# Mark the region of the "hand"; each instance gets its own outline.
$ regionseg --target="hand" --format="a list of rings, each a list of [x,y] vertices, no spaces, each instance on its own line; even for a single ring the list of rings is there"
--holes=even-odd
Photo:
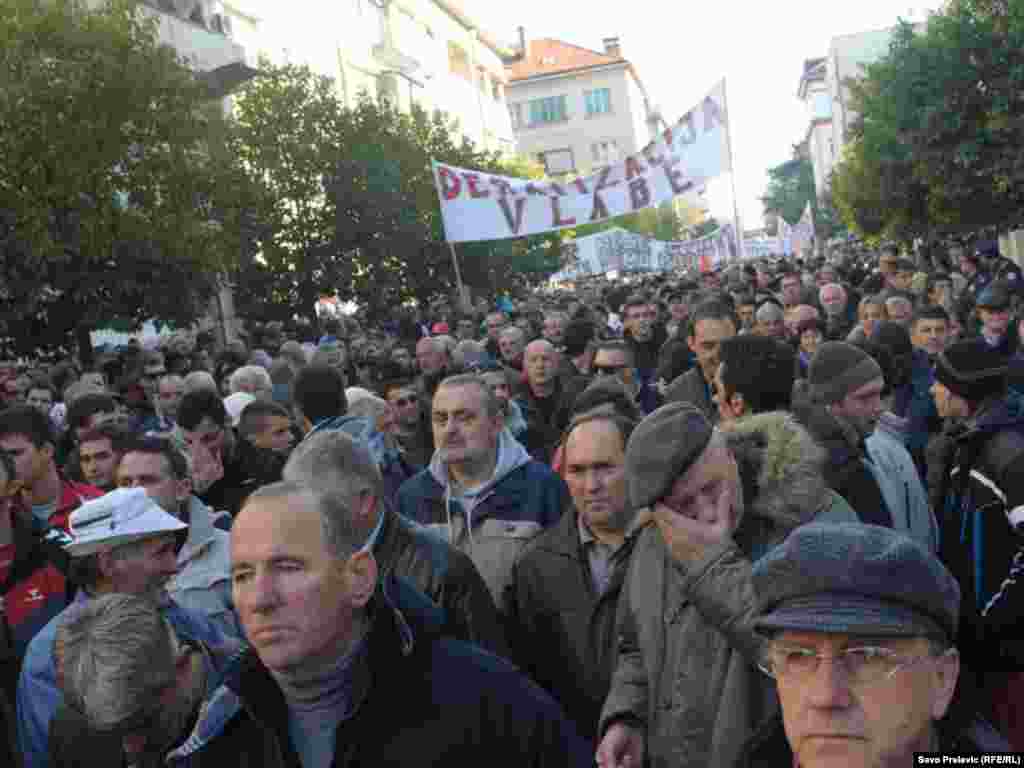
[[[655,503],[653,518],[673,559],[683,565],[696,563],[703,559],[707,550],[722,545],[730,539],[739,522],[740,513],[738,483],[723,483],[722,489],[714,503],[696,511],[696,516],[686,516],[659,502]]]
[[[196,441],[191,448],[193,490],[198,494],[202,494],[224,476],[224,467],[219,452],[215,453],[200,441]]]
[[[644,746],[644,735],[641,729],[623,722],[617,722],[608,728],[597,750],[596,759],[599,768],[641,768]]]

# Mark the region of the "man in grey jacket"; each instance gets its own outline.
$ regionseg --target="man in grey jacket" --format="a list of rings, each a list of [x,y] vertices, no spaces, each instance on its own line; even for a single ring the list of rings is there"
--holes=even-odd
[[[651,508],[654,523],[639,533],[619,600],[618,659],[599,725],[597,760],[601,768],[640,767],[646,754],[651,768],[699,768],[732,764],[746,736],[778,706],[770,686],[755,669],[761,641],[749,624],[755,604],[750,564],[797,526],[812,520],[856,521],[852,510],[823,483],[824,452],[788,414],[775,412],[746,417],[717,432],[700,412],[685,403],[673,403],[656,410],[635,429],[626,447],[628,497],[633,508]]]

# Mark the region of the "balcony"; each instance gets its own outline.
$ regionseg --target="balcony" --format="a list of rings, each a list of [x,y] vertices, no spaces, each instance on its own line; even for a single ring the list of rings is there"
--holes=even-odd
[[[198,72],[211,72],[228,66],[246,63],[244,47],[230,38],[230,19],[222,13],[214,12],[212,3],[202,0],[144,0],[140,4],[146,14],[157,20],[159,41],[174,48],[183,59]]]

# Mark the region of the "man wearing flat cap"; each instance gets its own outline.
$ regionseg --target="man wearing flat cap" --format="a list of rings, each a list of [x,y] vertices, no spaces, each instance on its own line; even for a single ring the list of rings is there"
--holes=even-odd
[[[980,294],[976,303],[979,326],[979,334],[988,345],[1003,355],[1009,357],[1015,354],[1019,345],[1016,329],[1011,326],[1011,317],[1013,293],[1010,284],[1004,280],[993,280]]]
[[[222,655],[228,655],[241,646],[216,627],[208,617],[188,611],[167,596],[164,585],[177,571],[177,554],[188,526],[165,511],[141,488],[122,488],[85,503],[73,512],[70,519],[71,543],[65,548],[71,559],[71,578],[80,588],[72,605],[49,622],[29,643],[19,682],[17,698],[19,746],[23,754],[25,768],[49,765],[49,728],[63,698],[58,688],[54,646],[57,630],[68,612],[99,595],[114,593],[133,594],[156,602],[171,626],[184,639],[200,642]]]
[[[755,601],[750,581],[750,564],[798,525],[817,519],[856,522],[854,510],[825,485],[822,470],[826,454],[787,412],[753,414],[714,431],[705,416],[688,403],[670,403],[652,413],[635,428],[626,446],[626,479],[630,506],[638,512],[649,509],[655,522],[638,533],[621,592],[618,610],[618,658],[599,724],[597,762],[602,768],[641,767],[645,752],[651,768],[700,768],[729,765],[737,758],[744,737],[777,708],[771,688],[755,669],[759,641],[750,624]]]
[[[754,624],[765,640],[761,648],[760,668],[775,681],[783,713],[764,724],[748,742],[738,766],[798,766],[802,768],[881,768],[915,765],[914,752],[968,753],[1006,751],[1010,745],[955,695],[961,663],[955,644],[961,596],[956,580],[934,555],[911,539],[881,526],[814,524],[798,527],[786,540],[754,564],[752,578],[758,609]]]
[[[991,674],[996,684],[1007,666],[1000,658],[1010,653],[1018,659],[1016,666],[1024,663],[1024,652],[992,635],[981,615],[1007,576],[1024,532],[1024,412],[1018,402],[1007,399],[1007,370],[1005,357],[979,339],[954,343],[936,357],[935,382],[931,390],[939,414],[946,422],[945,432],[930,443],[928,451],[929,478],[935,485],[933,492],[936,508],[943,510],[939,554],[960,583],[964,598],[964,636],[960,642],[967,664]]]

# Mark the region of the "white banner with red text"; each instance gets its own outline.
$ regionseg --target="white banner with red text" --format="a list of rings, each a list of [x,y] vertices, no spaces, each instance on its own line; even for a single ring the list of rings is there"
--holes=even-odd
[[[447,240],[451,243],[505,239],[527,236],[601,221],[665,203],[676,196],[694,192],[711,179],[731,170],[724,79],[694,108],[637,153],[594,174],[567,181],[541,181],[504,177],[433,162],[433,168]]]

